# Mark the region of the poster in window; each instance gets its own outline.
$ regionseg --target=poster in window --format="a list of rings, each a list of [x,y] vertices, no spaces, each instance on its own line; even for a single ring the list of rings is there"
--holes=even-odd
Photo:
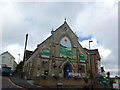
[[[72,56],[71,42],[70,41],[67,37],[63,37],[60,42],[60,57],[67,57],[71,58]]]

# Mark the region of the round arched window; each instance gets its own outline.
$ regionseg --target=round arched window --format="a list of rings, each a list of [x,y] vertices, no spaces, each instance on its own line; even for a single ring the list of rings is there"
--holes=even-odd
[[[71,43],[68,37],[63,37],[60,41],[60,57],[70,57],[71,59],[72,55],[72,52]]]
[[[80,54],[80,62],[85,62],[85,58],[83,54]]]
[[[50,57],[50,53],[48,49],[44,48],[42,50],[42,54],[41,55],[42,57],[46,57],[49,58]]]

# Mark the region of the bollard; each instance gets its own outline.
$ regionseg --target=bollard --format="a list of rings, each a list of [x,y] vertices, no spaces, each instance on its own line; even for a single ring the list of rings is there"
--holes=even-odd
[[[62,90],[63,83],[57,83],[57,90]]]

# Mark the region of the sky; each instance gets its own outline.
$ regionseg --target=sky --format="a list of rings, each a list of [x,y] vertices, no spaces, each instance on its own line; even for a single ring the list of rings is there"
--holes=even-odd
[[[24,50],[25,36],[28,32],[28,42],[27,49],[33,51],[37,46],[37,44],[39,44],[51,35],[51,30],[53,29],[54,30],[64,23],[64,21],[65,17],[68,24],[76,35],[79,37],[78,40],[83,47],[88,48],[89,44],[89,40],[92,40],[91,44],[91,49],[98,49],[101,57],[101,67],[102,65],[107,73],[109,70],[112,76],[116,76],[118,71],[118,3],[113,0],[104,0],[101,2],[87,2],[89,1],[83,2],[3,2],[0,6],[0,40],[2,44],[1,43],[0,53],[7,51],[8,51],[14,56],[17,63],[18,63],[19,57],[18,53],[19,55],[20,53],[20,58],[22,61]]]

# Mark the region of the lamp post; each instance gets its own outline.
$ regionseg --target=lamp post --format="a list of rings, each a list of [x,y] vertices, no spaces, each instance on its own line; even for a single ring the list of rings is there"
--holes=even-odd
[[[93,83],[92,78],[93,80],[92,76],[93,77],[92,69],[92,65],[91,58],[92,54],[89,54],[90,64],[91,73],[90,73],[91,85],[91,89],[93,90]]]
[[[89,49],[91,49],[90,44],[90,42],[94,42],[91,40],[89,42]]]
[[[19,55],[18,64],[20,63],[20,54],[17,55]]]
[[[19,76],[20,72],[19,68],[20,69],[19,67],[20,59],[20,54],[18,54],[19,57],[18,62],[17,68],[18,66],[17,70],[19,71],[17,73]]]
[[[91,72],[90,79],[91,77],[91,89],[93,90],[93,83],[92,78],[93,76],[92,73],[93,75],[92,71],[92,67],[91,56],[93,56],[89,53],[90,66]],[[91,49],[90,44],[90,43],[94,41],[90,40],[89,43],[89,51]]]

